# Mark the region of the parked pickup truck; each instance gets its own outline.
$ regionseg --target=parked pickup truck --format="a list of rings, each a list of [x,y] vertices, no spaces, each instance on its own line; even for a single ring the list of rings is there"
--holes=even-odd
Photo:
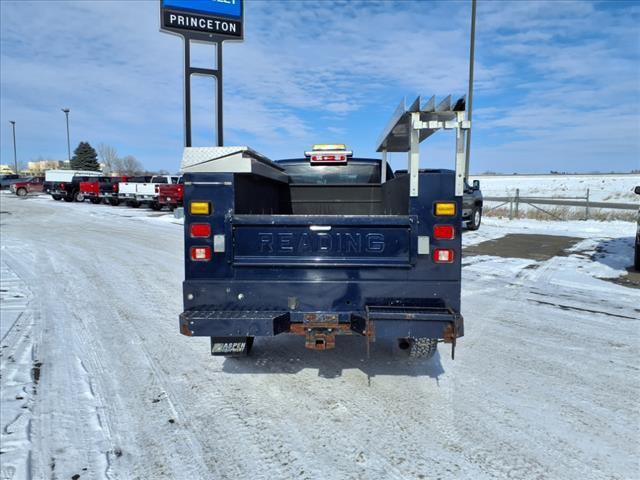
[[[303,336],[307,348],[319,350],[334,348],[337,335],[358,335],[364,338],[368,353],[370,342],[383,338],[395,340],[397,347],[414,357],[431,358],[440,341],[451,344],[453,355],[457,339],[465,334],[461,308],[461,259],[462,199],[466,174],[465,155],[465,132],[471,125],[466,117],[464,96],[453,103],[449,95],[436,107],[434,96],[424,104],[419,97],[409,106],[401,102],[376,145],[381,159],[357,158],[343,145],[316,145],[302,157],[274,162],[245,146],[185,148],[182,163],[185,189],[183,313],[179,317],[180,332],[187,336],[209,336],[213,355],[236,356],[248,354],[255,337],[289,333]],[[456,131],[455,170],[420,170],[420,143],[442,128]],[[408,175],[394,176],[386,162],[388,152],[407,153]]]
[[[462,218],[466,223],[466,228],[469,230],[478,230],[480,227],[482,217],[483,201],[483,196],[480,189],[480,184],[479,180],[473,180],[472,185],[468,185],[465,180],[465,187],[462,199]]]
[[[110,177],[97,177],[97,178],[88,180],[86,181],[80,182],[79,188],[80,192],[85,199],[89,199],[91,203],[98,204],[102,202],[102,199],[100,193],[100,184],[110,183]]]
[[[45,172],[45,179],[44,188],[47,193],[50,193],[54,200],[63,200],[69,202],[75,201],[80,202],[84,201],[84,196],[80,190],[80,183],[94,179],[102,176],[102,172],[96,171],[62,170],[49,170]]]
[[[172,210],[183,205],[183,197],[184,191],[183,178],[180,177],[177,184],[163,184],[155,186],[158,193],[158,203],[161,207],[166,206],[171,210]]]
[[[121,182],[119,185],[119,197],[127,202],[133,207],[137,207],[144,203],[149,204],[152,209],[159,210],[161,207],[158,202],[158,193],[155,187],[162,184],[177,184],[179,176],[161,175],[157,175],[151,177],[148,181],[142,182]]]
[[[44,177],[40,177],[36,176],[26,180],[17,182],[10,185],[10,191],[18,196],[25,196],[30,193],[38,193],[43,192]]]
[[[131,177],[123,176],[119,176],[117,177],[111,177],[109,182],[107,182],[100,184],[100,193],[101,197],[108,201],[110,205],[114,206],[118,206],[121,201],[119,194],[119,183],[124,182],[130,181]]]
[[[80,192],[94,204],[98,204],[105,200],[109,201],[111,205],[119,205],[117,190],[119,181],[127,181],[127,177],[99,177],[85,182],[80,182]]]

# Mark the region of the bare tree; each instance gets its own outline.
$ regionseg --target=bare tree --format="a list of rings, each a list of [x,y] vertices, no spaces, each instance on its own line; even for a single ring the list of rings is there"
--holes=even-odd
[[[104,169],[104,173],[109,174],[113,172],[119,172],[118,167],[120,166],[119,161],[118,154],[116,148],[112,146],[107,144],[101,143],[97,147],[99,158],[101,163],[105,165]]]
[[[143,166],[133,155],[128,155],[120,159],[122,163],[120,174],[129,176],[138,175],[143,171]]]

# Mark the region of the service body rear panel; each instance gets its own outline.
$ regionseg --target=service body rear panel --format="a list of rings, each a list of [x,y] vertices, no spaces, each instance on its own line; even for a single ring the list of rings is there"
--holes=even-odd
[[[381,197],[382,206],[370,207],[382,213],[377,215],[285,214],[265,212],[242,214],[236,189],[248,179],[239,174],[221,173],[185,173],[185,253],[184,312],[181,318],[181,330],[183,334],[216,337],[267,336],[293,331],[318,319],[336,322],[353,333],[367,333],[366,321],[372,321],[376,337],[405,337],[454,338],[463,335],[460,301],[461,199],[454,196],[454,172],[445,170],[420,172],[420,196],[408,198],[408,178],[397,178],[377,187],[380,191],[366,200],[374,206]],[[264,196],[266,204],[276,206],[291,199],[277,197],[283,193],[267,186],[270,180],[262,180],[262,188],[258,185],[251,187],[252,195]],[[432,237],[434,224],[452,224],[456,235],[453,240],[437,240]],[[437,218],[434,214],[434,203],[443,200],[456,203],[455,216]],[[451,263],[439,264],[431,259],[434,248],[452,249],[455,253]],[[209,238],[192,238],[189,226],[195,223],[207,223],[212,227]],[[210,261],[193,261],[190,256],[191,248],[208,246],[212,251]],[[190,212],[190,202],[209,202],[210,215],[195,215]],[[295,207],[303,210],[314,197],[308,196]],[[391,189],[399,195],[389,195]]]

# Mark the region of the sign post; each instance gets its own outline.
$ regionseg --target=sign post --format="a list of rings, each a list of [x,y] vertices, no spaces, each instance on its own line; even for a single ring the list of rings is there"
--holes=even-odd
[[[160,31],[182,36],[185,48],[184,53],[184,116],[185,120],[184,135],[184,141],[185,147],[192,147],[191,102],[191,75],[197,75],[213,77],[216,81],[216,88],[217,146],[223,146],[223,126],[222,45],[225,40],[243,41],[243,0],[160,0]],[[216,44],[216,69],[191,67],[191,41]]]

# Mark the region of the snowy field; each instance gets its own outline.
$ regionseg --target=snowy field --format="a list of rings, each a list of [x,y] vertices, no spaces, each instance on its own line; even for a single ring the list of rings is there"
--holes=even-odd
[[[515,195],[516,189],[520,189],[520,196],[541,197],[585,197],[588,188],[591,201],[604,202],[639,203],[640,199],[633,191],[634,187],[640,184],[640,174],[617,174],[615,175],[487,175],[471,176],[471,180],[480,179],[482,193],[487,196],[510,196]]]
[[[464,234],[463,296],[466,336],[459,340],[454,362],[446,345],[429,362],[411,362],[398,356],[390,343],[376,342],[369,360],[361,338],[338,338],[336,350],[325,352],[306,351],[300,337],[283,336],[257,340],[252,357],[245,359],[211,358],[206,338],[187,338],[178,333],[183,273],[182,225],[168,214],[110,206],[56,202],[46,197],[0,196],[1,309],[0,479],[376,479],[639,479],[640,473],[640,284],[630,271],[635,224],[628,222],[550,222],[486,218],[480,230]]]

